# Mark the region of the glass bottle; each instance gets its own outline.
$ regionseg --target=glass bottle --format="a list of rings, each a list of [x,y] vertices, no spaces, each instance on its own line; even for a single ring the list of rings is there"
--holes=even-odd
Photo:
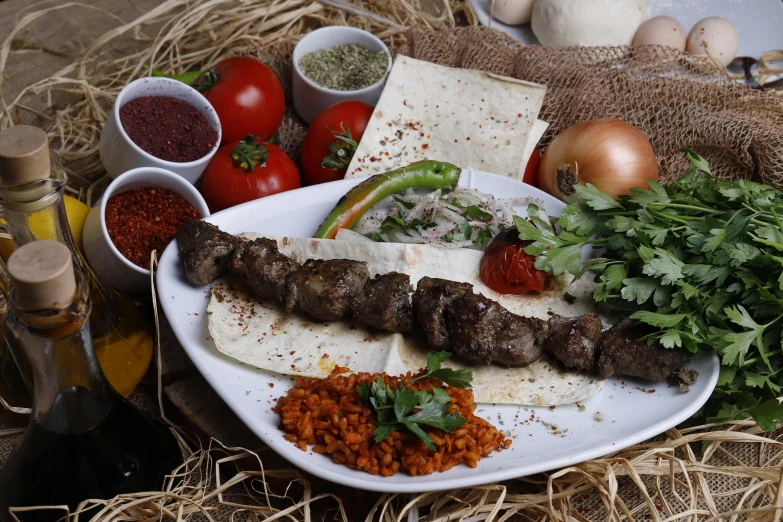
[[[86,262],[74,242],[68,223],[63,197],[66,184],[66,176],[55,153],[50,151],[46,134],[36,127],[19,125],[0,131],[0,201],[7,224],[6,228],[17,248],[34,240],[53,240],[62,243],[71,251],[74,264],[83,275],[89,288],[93,311],[90,317],[90,324],[99,363],[110,384],[122,395],[128,397],[146,372],[152,359],[153,345],[151,324],[132,303],[115,290],[101,281]],[[28,383],[30,375],[24,375],[24,355],[21,349],[9,346]]]
[[[29,413],[31,405],[31,399],[27,384],[24,379],[10,349],[0,333],[0,404],[7,409],[19,413]],[[6,291],[9,286],[9,281],[6,276],[4,268],[0,262],[0,330],[1,332],[8,312],[7,297]],[[28,370],[24,375],[30,375]],[[27,363],[23,359],[22,364]]]
[[[8,514],[9,507],[21,521],[53,521],[65,516],[64,508],[26,511],[17,511],[12,508],[67,505],[72,513],[81,501],[92,499],[108,499],[122,493],[160,490],[166,476],[182,463],[182,453],[171,431],[127,402],[107,382],[93,350],[89,318],[91,305],[87,280],[73,266],[71,253],[63,244],[53,241],[37,241],[18,248],[7,262],[13,283],[9,296],[10,313],[7,318],[6,336],[24,347],[31,368],[34,385],[34,403],[31,417],[23,437],[0,473],[0,514]]]

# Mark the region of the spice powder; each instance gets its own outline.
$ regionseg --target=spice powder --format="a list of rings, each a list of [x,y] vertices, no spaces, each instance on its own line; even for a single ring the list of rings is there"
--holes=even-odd
[[[299,62],[299,66],[303,74],[312,81],[324,87],[335,90],[348,91],[363,89],[376,83],[383,77],[388,65],[388,55],[385,51],[373,52],[360,45],[350,44],[328,48],[305,55]]]
[[[206,119],[192,104],[177,98],[162,96],[149,96],[134,99],[123,105],[119,110],[121,125],[131,140],[144,151],[162,160],[181,163],[195,161],[207,155],[218,141],[218,133],[209,124]]]
[[[106,204],[105,217],[106,226],[111,240],[124,257],[141,268],[149,269],[151,252],[156,249],[159,256],[174,238],[181,227],[186,221],[201,219],[200,213],[189,203],[177,193],[164,189],[136,188],[116,195],[110,198]]]

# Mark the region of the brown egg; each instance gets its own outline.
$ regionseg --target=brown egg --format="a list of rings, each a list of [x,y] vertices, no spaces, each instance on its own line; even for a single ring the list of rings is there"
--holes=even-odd
[[[682,25],[674,18],[667,16],[659,16],[648,20],[640,25],[635,34],[633,42],[633,46],[653,45],[659,45],[673,48],[684,52],[686,45],[686,34]]]
[[[739,37],[736,29],[732,23],[725,19],[718,17],[708,17],[698,22],[691,30],[687,39],[687,52],[696,56],[706,56],[708,47],[711,55],[724,65],[728,65],[736,56],[739,45]]]

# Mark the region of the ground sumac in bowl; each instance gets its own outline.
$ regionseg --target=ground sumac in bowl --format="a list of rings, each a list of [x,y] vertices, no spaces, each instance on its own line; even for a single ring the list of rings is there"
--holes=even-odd
[[[148,96],[134,99],[124,104],[119,111],[122,126],[132,141],[144,151],[162,160],[181,163],[195,161],[207,155],[217,142],[218,134],[209,124],[205,118],[192,104],[177,98],[162,96]]]
[[[176,235],[181,226],[187,221],[201,218],[200,213],[180,195],[172,191],[164,189],[137,188],[112,196],[107,202],[105,212],[105,220],[109,236],[116,247],[129,261],[142,268],[149,269],[151,252],[156,249],[159,256]]]

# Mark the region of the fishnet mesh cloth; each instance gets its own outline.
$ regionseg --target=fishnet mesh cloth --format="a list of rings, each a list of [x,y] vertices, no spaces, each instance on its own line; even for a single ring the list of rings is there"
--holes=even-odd
[[[555,49],[523,45],[503,33],[482,27],[472,26],[446,31],[434,31],[420,26],[407,31],[407,42],[397,49],[400,54],[449,66],[480,70],[546,85],[547,92],[539,118],[551,124],[540,145],[545,146],[562,130],[575,123],[592,119],[617,118],[625,120],[641,129],[650,140],[657,155],[662,179],[670,180],[683,174],[690,164],[680,151],[681,147],[691,147],[708,159],[712,172],[721,177],[751,179],[778,186],[783,185],[783,99],[773,94],[751,89],[717,73],[714,65],[668,47],[586,47]]]

